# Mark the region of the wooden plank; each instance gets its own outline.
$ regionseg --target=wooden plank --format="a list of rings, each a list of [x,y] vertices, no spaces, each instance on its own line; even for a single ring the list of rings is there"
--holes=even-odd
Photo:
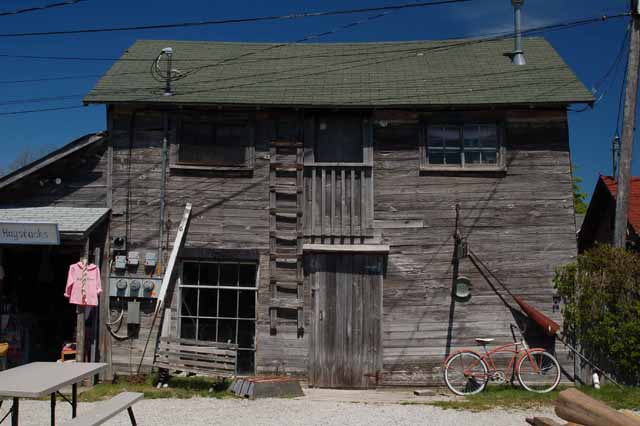
[[[202,355],[209,355],[213,357],[235,357],[238,352],[235,350],[231,350],[221,349],[214,347],[196,346],[192,346],[181,344],[176,344],[166,343],[162,342],[159,347],[159,351],[171,352],[178,353],[186,353]]]
[[[331,196],[330,221],[330,233],[332,236],[336,233],[335,229],[336,213],[336,193],[337,189],[336,184],[336,172],[335,168],[331,168],[331,182],[330,186]]]
[[[340,235],[342,236],[346,234],[345,220],[347,215],[346,208],[346,177],[345,170],[344,168],[340,170],[341,194],[340,192],[341,198],[341,204],[340,227]]]
[[[322,167],[321,172],[321,231],[322,239],[326,235],[325,228],[326,204],[326,169]]]
[[[81,415],[69,421],[64,423],[64,426],[94,426],[101,425],[121,412],[130,408],[137,402],[145,398],[142,393],[124,392],[117,395],[109,400],[98,403],[90,411],[81,413]]]
[[[590,397],[576,389],[568,389],[561,392],[556,400],[555,409],[556,415],[565,420],[587,426],[599,426],[603,425],[612,426],[640,426],[640,421],[630,418],[606,405],[602,402]]]
[[[388,253],[390,250],[390,246],[386,245],[360,244],[349,245],[347,244],[304,244],[304,251],[311,252],[342,252],[365,253]]]
[[[316,222],[318,213],[317,204],[317,194],[316,183],[317,177],[315,167],[311,171],[311,216],[310,214],[311,220],[311,225],[310,229],[313,236],[316,232]]]
[[[170,287],[174,281],[176,263],[179,255],[184,245],[189,227],[191,215],[192,205],[191,203],[187,203],[176,235],[172,251],[164,274],[162,283],[159,291],[156,303],[156,313],[164,306],[165,298]]]

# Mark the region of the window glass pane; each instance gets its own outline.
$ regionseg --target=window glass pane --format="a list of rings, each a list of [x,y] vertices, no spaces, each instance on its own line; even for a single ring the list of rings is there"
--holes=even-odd
[[[200,319],[198,325],[198,340],[205,341],[216,341],[216,326],[217,320],[207,319]]]
[[[196,319],[188,318],[181,318],[180,329],[180,338],[187,339],[196,339]]]
[[[214,286],[218,285],[218,263],[200,263],[200,285]]]
[[[219,295],[219,317],[237,318],[237,316],[238,290],[229,290],[221,289]]]
[[[480,134],[478,126],[464,126],[464,148],[475,148],[480,147]]]
[[[460,148],[460,129],[456,127],[447,127],[445,130],[445,144],[444,144],[446,148]]]
[[[211,317],[216,317],[217,315],[218,289],[200,289],[199,312],[198,316]]]
[[[430,151],[428,154],[428,158],[429,164],[443,164],[444,162],[444,155],[442,151]]]
[[[256,287],[256,265],[240,265],[239,278],[239,285],[242,287]]]
[[[480,152],[476,151],[465,151],[465,164],[480,164]]]
[[[433,145],[437,146],[441,145],[444,135],[444,129],[441,127],[434,126],[430,126],[428,129],[428,133],[429,145]]]
[[[338,162],[363,163],[363,146],[362,123],[360,117],[356,116],[324,116],[317,118],[316,146],[315,159],[316,162]]]
[[[497,153],[492,151],[487,151],[489,152],[483,152],[482,155],[482,162],[486,164],[497,164]]]
[[[237,373],[240,375],[251,375],[255,374],[255,355],[254,351],[243,351],[239,350],[237,354]]]
[[[182,271],[182,285],[198,285],[198,263],[192,262],[183,262]]]
[[[197,300],[198,288],[181,287],[181,299],[182,303],[181,314],[183,316],[197,316]]]
[[[239,293],[239,307],[238,318],[255,318],[255,304],[256,292],[251,290],[241,290]]]
[[[461,156],[459,152],[447,152],[445,155],[445,163],[449,165],[454,164],[461,164]]]
[[[238,264],[233,264],[220,264],[220,286],[238,286]]]
[[[182,121],[181,132],[179,140],[178,162],[185,164],[220,166],[236,166],[246,164],[246,148],[250,143],[248,136],[249,132],[245,125],[236,125],[214,124],[206,122],[192,122]]]
[[[254,338],[255,334],[255,323],[252,321],[238,321],[238,346],[241,348],[255,348],[255,340]]]
[[[223,343],[229,343],[236,344],[236,330],[237,320],[218,320],[218,337],[217,341]]]

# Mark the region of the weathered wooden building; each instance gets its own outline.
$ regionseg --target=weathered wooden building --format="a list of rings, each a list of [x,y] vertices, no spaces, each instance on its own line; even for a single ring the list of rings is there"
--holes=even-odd
[[[135,371],[148,336],[154,304],[153,282],[162,275],[186,202],[194,206],[165,332],[177,337],[238,344],[239,374],[286,372],[306,377],[312,386],[355,387],[441,383],[440,368],[445,355],[458,347],[475,346],[475,336],[510,340],[509,327],[515,316],[499,290],[466,259],[454,262],[455,231],[509,289],[555,319],[552,278],[555,267],[575,259],[576,247],[567,105],[592,102],[592,97],[545,39],[525,39],[526,66],[515,66],[507,55],[512,45],[505,41],[277,45],[261,44],[163,41],[139,41],[127,50],[87,96],[84,102],[106,104],[108,135],[101,142],[75,154],[86,159],[84,168],[68,168],[58,190],[18,182],[0,187],[3,206],[70,205],[111,209],[102,265],[112,322],[122,310],[127,323],[129,300],[142,300],[140,324],[120,328],[119,338],[105,337],[100,355],[121,372]],[[171,86],[149,74],[151,63],[157,78],[166,65],[163,48],[172,47]],[[452,288],[461,275],[471,282],[470,296],[456,300]],[[33,174],[34,182],[52,174],[45,168]],[[153,350],[147,351],[143,366],[150,366]]]

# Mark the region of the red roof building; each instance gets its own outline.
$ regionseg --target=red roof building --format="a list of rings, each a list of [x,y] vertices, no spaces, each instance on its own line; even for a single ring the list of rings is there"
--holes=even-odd
[[[578,246],[580,253],[598,243],[612,244],[616,203],[617,184],[614,178],[609,176],[600,176],[598,180],[588,209],[585,218],[578,234]],[[628,223],[628,248],[635,249],[640,249],[640,202],[640,177],[632,177],[629,202]]]

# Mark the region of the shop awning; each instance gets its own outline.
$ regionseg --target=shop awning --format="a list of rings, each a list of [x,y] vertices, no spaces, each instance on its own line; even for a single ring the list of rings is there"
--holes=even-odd
[[[95,227],[101,223],[107,216],[109,208],[93,208],[59,207],[54,207],[0,208],[0,224],[4,223],[13,224],[56,224],[61,238],[66,239],[81,239],[87,237]]]

